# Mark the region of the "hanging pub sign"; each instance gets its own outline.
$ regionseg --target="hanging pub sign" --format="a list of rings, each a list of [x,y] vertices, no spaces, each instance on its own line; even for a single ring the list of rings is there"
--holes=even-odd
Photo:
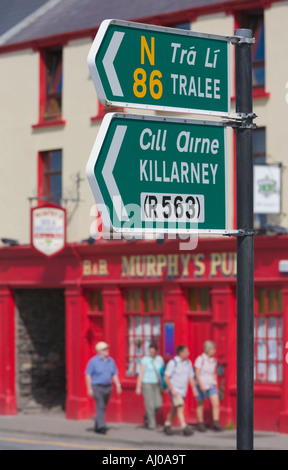
[[[39,252],[48,257],[54,256],[64,250],[66,243],[66,210],[60,206],[48,203],[42,206],[31,208],[31,246]]]
[[[281,167],[278,165],[254,165],[254,214],[281,214]]]

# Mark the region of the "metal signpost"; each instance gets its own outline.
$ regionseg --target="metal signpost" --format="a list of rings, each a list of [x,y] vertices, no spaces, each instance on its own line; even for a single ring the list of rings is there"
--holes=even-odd
[[[172,28],[167,28],[118,20],[106,20],[101,25],[88,55],[88,65],[99,99],[103,104],[164,111],[176,111],[190,113],[210,114],[227,117],[230,113],[229,66],[229,50],[230,42],[228,37],[196,33],[191,31]]]
[[[253,450],[253,435],[254,421],[253,417],[254,387],[254,242],[253,219],[253,121],[252,78],[252,31],[245,29],[235,30],[235,36],[241,37],[235,44],[236,108],[244,116],[236,131],[236,166],[237,194],[237,228],[243,231],[242,236],[237,237],[237,449],[242,450]]]
[[[245,29],[237,30],[232,38],[116,20],[105,20],[101,25],[88,56],[88,64],[98,97],[103,104],[137,108],[211,115],[230,119],[225,122],[188,120],[164,117],[131,115],[116,113],[105,116],[87,164],[87,176],[105,227],[118,232],[189,233],[201,232],[237,236],[237,450],[253,450],[254,366],[254,241],[253,218],[253,160],[252,137],[253,128],[252,83],[252,31]],[[237,230],[227,230],[227,221],[226,128],[230,124],[236,132]],[[235,44],[236,112],[230,113],[229,68],[229,43]]]
[[[190,121],[178,119],[112,113],[105,116],[93,148],[87,167],[87,176],[95,198],[102,205],[98,205],[105,228],[123,232],[140,232],[167,233],[194,232],[227,233],[226,135],[226,129],[221,122]]]

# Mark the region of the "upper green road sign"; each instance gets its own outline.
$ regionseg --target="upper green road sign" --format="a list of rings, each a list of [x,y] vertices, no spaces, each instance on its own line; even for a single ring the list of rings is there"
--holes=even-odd
[[[87,165],[86,173],[104,225],[107,229],[121,232],[148,233],[189,233],[204,232],[227,233],[226,128],[221,122],[177,119],[152,116],[146,116],[112,113],[105,115]]]
[[[118,106],[160,110],[234,117],[230,112],[229,67],[229,51],[230,41],[228,37],[197,33],[185,30],[148,25],[117,20],[104,20],[101,25],[91,48],[87,59],[89,68],[99,99],[103,104]]]

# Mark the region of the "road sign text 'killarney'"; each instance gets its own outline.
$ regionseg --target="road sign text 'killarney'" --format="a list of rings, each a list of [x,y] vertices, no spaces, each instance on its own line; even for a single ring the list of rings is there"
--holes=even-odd
[[[227,221],[226,207],[227,203],[226,192],[226,128],[217,122],[191,121],[169,118],[132,115],[113,113],[105,116],[87,165],[87,176],[103,221],[106,228],[124,231],[155,232],[165,232],[208,231],[225,232]]]

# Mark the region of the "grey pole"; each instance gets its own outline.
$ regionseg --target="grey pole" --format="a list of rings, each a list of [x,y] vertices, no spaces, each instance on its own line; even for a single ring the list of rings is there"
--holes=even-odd
[[[254,416],[254,252],[253,219],[253,143],[252,139],[253,125],[252,73],[252,43],[244,40],[235,43],[236,112],[243,113],[242,123],[236,130],[236,171],[237,193],[237,228],[243,230],[243,236],[237,236],[237,450],[253,450]],[[233,34],[248,39],[252,38],[252,31],[248,29],[237,29]]]

